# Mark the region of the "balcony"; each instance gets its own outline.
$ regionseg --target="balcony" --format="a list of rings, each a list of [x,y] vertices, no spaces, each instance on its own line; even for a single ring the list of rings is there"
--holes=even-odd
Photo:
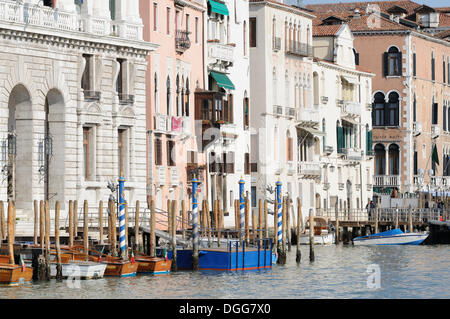
[[[420,122],[413,122],[413,135],[416,136],[420,135],[422,132],[422,123]]]
[[[119,103],[119,104],[124,105],[130,104],[134,104],[134,100],[135,96],[134,95],[118,93]]]
[[[181,53],[186,51],[186,50],[190,48],[191,44],[189,37],[190,32],[183,30],[176,30],[175,45],[176,51]]]
[[[349,160],[362,160],[363,155],[364,153],[361,149],[357,148],[342,148],[342,154],[344,154],[347,158]]]
[[[273,114],[278,116],[283,115],[283,107],[278,105],[274,105],[273,108]]]
[[[440,133],[440,126],[437,124],[432,124],[431,127],[431,134],[433,139],[439,137]]]
[[[170,184],[172,186],[178,186],[179,182],[179,178],[178,169],[177,167],[171,167],[169,168]]]
[[[290,118],[295,118],[296,111],[295,108],[290,107],[286,107],[285,110],[285,115]]]
[[[165,166],[156,166],[156,184],[159,186],[164,186],[166,183],[166,170]]]
[[[290,45],[286,50],[286,53],[289,54],[304,57],[312,57],[313,53],[312,46],[305,43],[301,43],[296,41],[292,41]]]
[[[280,50],[281,48],[281,38],[279,37],[274,37],[272,42],[273,46],[273,51],[277,51],[276,52]]]
[[[229,63],[233,63],[234,59],[234,46],[232,45],[223,44],[219,43],[219,40],[208,40],[207,46],[208,50],[208,58],[213,59]]]
[[[84,97],[85,101],[99,101],[101,97],[101,92],[99,91],[94,91],[84,90],[83,93],[84,93]]]
[[[205,124],[211,124],[209,125],[219,126],[223,124],[228,124],[233,123],[233,102],[225,99],[225,94],[220,92],[210,91],[205,91],[201,92],[195,92],[195,119],[200,120]]]
[[[169,118],[166,114],[162,114],[156,113],[154,117],[155,127],[153,128],[157,131],[164,133],[168,132],[168,118]]]
[[[327,155],[333,154],[332,153],[334,149],[333,146],[325,146],[324,153]]]
[[[400,176],[398,175],[375,175],[374,178],[374,185],[377,187],[399,187],[400,185]]]
[[[305,108],[300,107],[297,112],[297,121],[299,126],[306,127],[315,127],[319,125],[320,123],[320,119],[319,110],[311,107]]]
[[[316,162],[299,162],[297,166],[297,171],[300,176],[304,178],[317,178],[321,176],[321,171],[320,164]]]
[[[294,175],[296,171],[295,169],[294,162],[290,161],[289,160],[286,164],[287,170],[287,175],[291,175],[290,176]]]
[[[354,118],[362,116],[361,115],[361,108],[359,103],[358,102],[350,101],[342,101],[344,102],[340,105],[341,107],[341,116],[346,117]]]

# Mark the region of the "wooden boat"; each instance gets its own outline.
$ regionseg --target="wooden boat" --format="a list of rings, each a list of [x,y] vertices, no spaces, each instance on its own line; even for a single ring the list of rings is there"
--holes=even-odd
[[[104,276],[110,276],[129,277],[136,276],[137,271],[138,267],[138,263],[134,262],[130,260],[123,260],[118,257],[114,257],[102,254],[103,253],[93,250],[89,250],[89,254],[88,257],[89,261],[98,263],[106,265],[106,268],[104,272]],[[78,246],[71,247],[73,256],[73,260],[85,261],[86,256],[83,252],[84,247]]]
[[[335,243],[335,231],[331,229],[327,219],[323,217],[314,217],[314,244],[318,244],[327,245]],[[307,221],[307,225],[308,229],[302,234],[300,234],[300,244],[305,244],[305,245],[310,243],[309,234],[309,221]]]
[[[168,274],[171,270],[172,260],[167,259],[162,257],[152,257],[144,255],[136,255],[135,260],[138,265],[137,274]]]
[[[33,272],[33,268],[27,266],[23,267],[19,265],[14,264],[10,264],[0,263],[0,284],[15,285],[19,285],[19,284],[32,281]]]
[[[357,237],[353,239],[353,244],[356,245],[419,245],[428,237],[429,233],[405,233],[398,228],[395,229],[370,235]]]

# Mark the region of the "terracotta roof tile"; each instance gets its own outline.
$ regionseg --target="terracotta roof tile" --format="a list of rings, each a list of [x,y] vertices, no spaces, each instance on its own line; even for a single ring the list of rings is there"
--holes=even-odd
[[[313,36],[317,37],[326,36],[333,36],[341,29],[342,25],[340,24],[336,24],[334,25],[322,25],[314,26],[313,29]]]

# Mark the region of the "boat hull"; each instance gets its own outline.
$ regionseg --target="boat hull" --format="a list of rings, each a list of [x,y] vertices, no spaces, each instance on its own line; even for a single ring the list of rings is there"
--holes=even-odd
[[[171,270],[172,260],[167,259],[159,257],[143,257],[139,256],[141,257],[136,257],[136,262],[138,265],[137,274],[153,274],[155,275],[160,274],[168,274]]]
[[[353,240],[353,244],[357,246],[362,245],[418,245],[422,243],[428,236],[428,234],[412,233],[403,234],[388,236],[379,236],[370,238],[358,237]]]
[[[25,267],[25,269],[18,265],[0,264],[0,284],[13,285],[18,285],[22,283],[31,282],[33,274],[33,268],[29,267]]]
[[[330,233],[322,235],[314,235],[314,244],[327,245],[334,244],[335,242],[335,233],[333,232],[334,233]],[[308,234],[304,235],[300,235],[300,244],[303,245],[309,245],[310,241],[309,236]]]
[[[105,276],[132,277],[136,276],[137,271],[138,267],[138,263],[133,263],[130,261],[104,261],[100,262],[106,264],[106,267],[104,275]]]
[[[62,264],[62,277],[64,278],[73,277],[83,279],[96,279],[103,278],[107,266],[106,264],[91,262],[71,262],[66,264]],[[56,277],[57,271],[57,264],[51,263],[50,270],[51,268],[51,277]]]

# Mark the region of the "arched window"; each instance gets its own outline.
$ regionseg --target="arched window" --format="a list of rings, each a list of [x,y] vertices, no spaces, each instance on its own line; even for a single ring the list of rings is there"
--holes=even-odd
[[[180,98],[180,91],[181,93],[180,84],[179,75],[177,75],[176,80],[176,115],[179,116]]]
[[[434,51],[432,51],[431,54],[431,80],[434,81],[435,81],[435,62]]]
[[[384,145],[380,144],[376,144],[374,149],[375,153],[375,175],[385,175],[385,163],[386,153]]]
[[[359,65],[359,53],[355,50],[357,49],[353,48],[354,57],[355,65]]]
[[[249,128],[249,99],[247,93],[247,91],[244,92],[243,107],[243,122],[244,130],[248,130]]]
[[[387,114],[387,123],[385,123],[389,126],[398,126],[399,124],[399,94],[395,92],[391,92],[388,97]]]
[[[384,126],[385,120],[385,110],[384,112],[385,104],[385,97],[383,93],[379,92],[377,92],[374,97],[374,99],[372,111],[372,125],[375,126]]]
[[[189,115],[189,101],[190,97],[189,80],[187,77],[186,82],[185,100],[184,103],[184,114],[187,118]]]
[[[286,136],[287,154],[287,161],[293,161],[293,139],[290,134],[290,132],[288,129],[286,132]]]
[[[322,142],[323,146],[322,148],[323,152],[325,152],[326,142],[326,135],[324,134],[323,138],[322,136]],[[324,133],[326,133],[326,123],[324,118],[322,121],[322,132]]]
[[[246,21],[244,21],[243,24],[243,55],[246,56],[247,52],[247,28]]]
[[[444,100],[443,111],[443,131],[447,131],[447,116],[446,118],[447,112],[447,106]]]
[[[447,121],[448,119],[447,131],[450,132],[450,105],[447,110]]]
[[[167,115],[170,115],[170,101],[171,103],[170,96],[170,80],[169,76],[167,76],[166,85],[166,101]]]
[[[399,146],[395,144],[391,144],[389,147],[389,155],[388,153],[389,159],[389,175],[399,175]]]
[[[317,73],[315,71],[313,74],[313,88],[314,92],[313,101],[314,105],[318,105],[319,103],[319,77]]]
[[[391,46],[388,50],[388,51],[384,53],[384,70],[385,76],[398,76],[402,75],[402,54],[398,49],[397,47],[393,46]]]
[[[417,114],[417,102],[416,93],[414,93],[413,100],[413,122],[416,122]]]

